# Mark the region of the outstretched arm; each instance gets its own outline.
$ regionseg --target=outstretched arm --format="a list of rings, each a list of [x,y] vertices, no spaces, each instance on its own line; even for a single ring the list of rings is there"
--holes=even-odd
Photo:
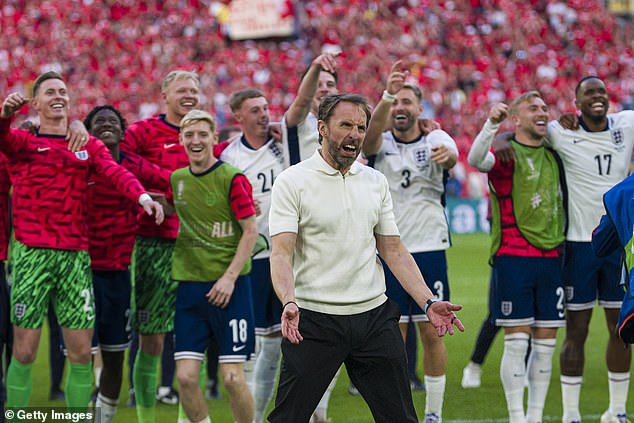
[[[463,307],[446,301],[437,301],[427,304],[429,300],[433,300],[434,296],[427,286],[421,273],[412,256],[406,249],[399,236],[387,236],[375,234],[378,252],[406,291],[417,303],[421,308],[425,309],[430,322],[437,331],[438,336],[443,336],[448,332],[451,336],[454,332],[454,324],[460,331],[464,331],[463,325],[454,312],[459,310]]]
[[[474,167],[483,172],[487,172],[495,165],[495,156],[489,151],[495,135],[501,122],[505,119],[508,114],[508,106],[503,103],[498,103],[492,107],[489,116],[482,129],[474,141],[469,152],[468,159],[469,164]]]
[[[399,60],[392,65],[389,75],[387,79],[386,89],[381,99],[374,110],[363,142],[362,151],[366,157],[377,154],[381,147],[382,143],[382,134],[386,125],[391,107],[395,101],[397,92],[403,87],[408,71],[401,71],[401,61]]]
[[[332,72],[336,71],[336,58],[340,53],[334,54],[324,53],[313,60],[309,69],[300,84],[297,96],[287,111],[285,119],[287,127],[295,127],[305,120],[311,108],[314,97],[318,87],[319,75],[321,71]]]

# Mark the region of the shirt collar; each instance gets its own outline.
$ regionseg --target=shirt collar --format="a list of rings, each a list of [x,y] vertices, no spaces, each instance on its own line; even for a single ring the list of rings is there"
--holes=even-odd
[[[311,159],[313,162],[315,169],[324,173],[331,175],[341,174],[340,171],[334,168],[324,160],[320,153],[321,148],[316,150]],[[348,172],[347,171],[346,175],[353,175],[358,174],[362,169],[363,165],[355,160]]]

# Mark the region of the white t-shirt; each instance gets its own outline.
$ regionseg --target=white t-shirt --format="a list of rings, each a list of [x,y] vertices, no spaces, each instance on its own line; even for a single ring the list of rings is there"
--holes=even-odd
[[[282,120],[282,131],[284,143],[289,146],[291,162],[296,163],[311,157],[314,152],[320,147],[319,141],[318,124],[318,118],[310,111],[305,119],[295,127],[287,128],[286,119],[286,115]],[[299,155],[300,156],[296,157],[295,148]]]
[[[375,233],[388,236],[399,234],[392,210],[392,203],[387,180],[380,172],[356,162],[345,176],[327,164],[317,151],[308,159],[285,170],[277,179],[273,189],[270,217],[270,235],[288,232],[297,234],[293,262],[296,300],[300,307],[319,312],[338,315],[346,315],[366,312],[386,302],[384,273],[376,252]]]
[[[408,143],[397,141],[392,133],[388,131],[383,133],[382,146],[376,156],[374,167],[385,175],[388,181],[394,205],[394,212],[402,240],[410,253],[443,250],[450,246],[448,224],[442,200],[445,190],[445,168],[431,161],[431,146],[442,145],[458,154],[455,142],[447,133],[441,130],[436,130],[418,140]]]
[[[551,146],[559,155],[563,163],[568,193],[568,225],[567,240],[579,242],[591,242],[593,229],[599,224],[600,218],[605,213],[602,197],[605,192],[628,175],[634,141],[634,112],[630,110],[608,115],[608,130],[599,132],[589,132],[581,128],[574,131],[564,129],[557,121],[549,122],[547,145]]]
[[[285,145],[270,140],[263,146],[256,150],[250,147],[242,136],[230,144],[221,154],[220,159],[225,162],[241,170],[248,179],[252,186],[254,200],[260,201],[261,214],[256,217],[259,232],[266,237],[270,246],[268,217],[271,201],[271,189],[275,180],[288,165],[288,158]],[[270,248],[257,254],[254,258],[259,259],[268,258],[270,254]]]

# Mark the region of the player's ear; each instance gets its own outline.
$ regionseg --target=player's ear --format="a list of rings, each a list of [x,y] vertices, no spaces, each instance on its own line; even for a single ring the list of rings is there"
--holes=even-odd
[[[326,123],[323,121],[319,120],[318,123],[318,128],[319,132],[322,137],[327,137],[328,135],[328,129]]]

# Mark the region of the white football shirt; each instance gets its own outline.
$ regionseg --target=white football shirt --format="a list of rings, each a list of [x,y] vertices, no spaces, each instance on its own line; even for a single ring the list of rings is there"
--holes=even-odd
[[[254,200],[260,202],[261,214],[256,217],[259,233],[265,236],[270,247],[269,224],[268,218],[271,201],[271,191],[274,181],[281,172],[288,167],[288,160],[285,143],[280,144],[271,139],[263,146],[256,150],[249,146],[242,135],[241,137],[230,144],[221,154],[220,159],[239,169],[245,174],[252,186]],[[270,256],[270,248],[255,255],[255,259],[266,258]]]
[[[289,154],[291,163],[294,164],[311,157],[316,150],[320,147],[319,141],[318,124],[318,118],[310,111],[305,119],[295,127],[287,128],[285,116],[282,120],[282,130],[284,143],[289,146]]]
[[[374,167],[385,175],[388,181],[394,207],[394,212],[401,237],[405,245],[411,253],[442,250],[447,249],[450,245],[447,217],[442,202],[445,191],[445,168],[431,161],[431,146],[444,144],[449,149],[458,152],[455,142],[447,133],[441,130],[436,130],[416,141],[408,143],[397,141],[391,132],[384,132],[381,148],[376,156]]]
[[[557,121],[549,122],[547,145],[551,146],[560,156],[564,167],[568,196],[568,223],[567,240],[578,242],[591,242],[593,229],[599,224],[600,218],[605,212],[602,200],[603,194],[613,186],[625,178],[628,174],[634,143],[634,111],[629,110],[608,115],[608,129],[600,132],[589,132],[581,128],[575,131],[564,129]]]

